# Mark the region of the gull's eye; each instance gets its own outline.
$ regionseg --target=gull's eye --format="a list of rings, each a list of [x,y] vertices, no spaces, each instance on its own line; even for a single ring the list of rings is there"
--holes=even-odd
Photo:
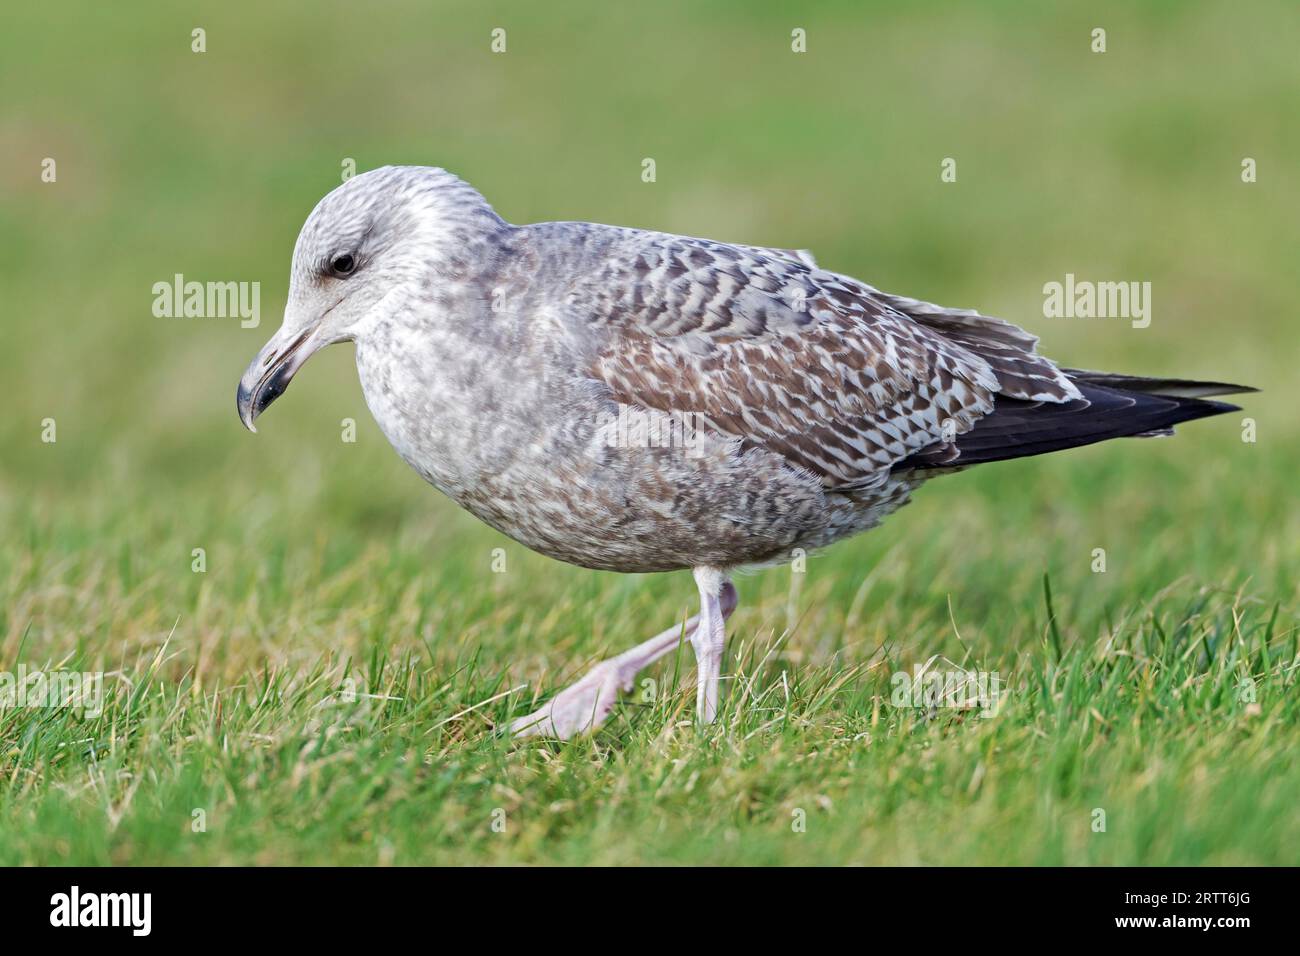
[[[334,257],[330,262],[329,270],[332,275],[342,278],[350,275],[355,271],[356,265],[355,258],[349,254],[342,254]]]

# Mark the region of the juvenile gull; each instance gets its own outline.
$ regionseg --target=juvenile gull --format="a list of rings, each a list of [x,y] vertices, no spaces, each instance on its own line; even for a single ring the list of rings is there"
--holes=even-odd
[[[1044,453],[1118,437],[1164,434],[1183,421],[1237,409],[1206,397],[1250,390],[1239,386],[1063,369],[1035,352],[1037,338],[1000,319],[889,294],[818,267],[809,254],[581,222],[509,225],[473,188],[440,168],[386,167],[354,177],[327,195],[308,217],[295,246],[284,323],[249,366],[238,387],[238,411],[248,429],[313,353],[329,343],[352,340],[365,401],[392,446],[423,478],[486,523],[537,552],[588,568],[636,573],[692,568],[700,596],[700,613],[595,668],[536,712],[514,722],[515,733],[569,737],[600,724],[639,670],[674,649],[685,633],[697,657],[697,718],[708,724],[717,714],[726,619],[737,603],[730,575],[736,567],[780,563],[876,525],[928,477],[970,465]]]

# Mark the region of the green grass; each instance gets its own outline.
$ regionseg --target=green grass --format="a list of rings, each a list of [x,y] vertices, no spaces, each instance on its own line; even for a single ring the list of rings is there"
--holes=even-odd
[[[254,581],[232,616],[243,618],[260,599],[305,630],[324,591],[370,606],[347,616],[361,636],[351,654],[315,651],[299,664],[252,659],[235,684],[201,671],[203,655],[179,628],[150,655],[124,659],[109,680],[104,714],[84,721],[66,709],[11,713],[2,724],[11,767],[0,803],[6,822],[0,862],[181,863],[743,862],[748,863],[1291,863],[1300,839],[1294,804],[1300,777],[1294,758],[1296,636],[1270,607],[1220,590],[1175,588],[1119,615],[1104,637],[1082,637],[1063,613],[1050,625],[1045,607],[1027,610],[1018,654],[970,640],[953,663],[1000,674],[1007,692],[995,717],[983,719],[970,709],[894,707],[891,675],[913,663],[904,642],[847,644],[806,623],[784,640],[755,630],[753,613],[735,630],[729,691],[719,727],[702,731],[691,723],[692,695],[679,684],[690,653],[650,673],[659,687],[640,686],[604,730],[572,744],[514,744],[495,731],[530,704],[530,692],[516,690],[501,661],[520,642],[557,661],[592,650],[593,607],[630,618],[594,644],[617,647],[633,638],[632,621],[649,618],[645,597],[611,579],[599,592],[575,582],[546,591],[549,608],[523,620],[489,597],[439,614],[437,593],[396,578],[389,561],[373,554],[350,558],[346,574],[303,595]],[[192,832],[195,810],[202,810],[207,832]],[[1096,809],[1105,811],[1105,832],[1093,832]]]
[[[0,82],[15,93],[0,114],[0,255],[5,263],[0,438],[0,666],[105,671],[105,710],[92,719],[65,708],[0,709],[0,863],[794,863],[1295,864],[1300,861],[1300,706],[1297,702],[1300,442],[1294,369],[1296,179],[1295,6],[1263,3],[1247,19],[1227,5],[829,4],[797,17],[774,3],[625,7],[410,3],[367,12],[320,3],[235,12],[216,4],[133,13],[33,5],[14,10],[0,39]],[[815,250],[823,264],[892,290],[1008,316],[1042,335],[1045,352],[1077,366],[1237,380],[1262,387],[1243,413],[1185,425],[1174,440],[1124,442],[977,469],[932,483],[880,529],[809,559],[805,574],[781,569],[739,579],[722,719],[706,731],[693,726],[689,649],[655,666],[599,733],[567,745],[510,741],[497,730],[590,666],[694,611],[689,575],[615,576],[563,566],[528,552],[453,508],[398,461],[367,415],[346,348],[318,355],[250,437],[235,420],[232,392],[245,364],[277,324],[293,238],[311,204],[337,182],[341,160],[441,163],[474,181],[510,219],[585,218]],[[1153,282],[1153,325],[1042,319],[1042,285],[1065,275]],[[174,275],[262,282],[263,324],[153,318],[151,285]],[[999,673],[1008,692],[996,716],[897,705],[893,676],[937,657],[936,665]],[[488,31],[508,27],[509,54],[487,53]],[[1106,26],[1110,52],[1087,53],[1088,30]],[[791,27],[808,28],[809,54],[787,52]],[[188,52],[193,26],[208,28],[209,53]],[[942,157],[958,158],[958,183],[939,184]],[[1260,182],[1240,183],[1241,157],[1258,159]],[[39,182],[42,157],[59,160],[57,184]],[[658,182],[639,181],[642,157],[657,158]],[[357,442],[340,441],[341,419],[357,419]],[[44,418],[57,420],[57,443],[40,441]]]

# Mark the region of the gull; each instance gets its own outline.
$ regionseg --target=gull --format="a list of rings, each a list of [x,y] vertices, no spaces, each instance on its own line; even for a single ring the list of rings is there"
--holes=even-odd
[[[441,168],[388,166],[355,176],[325,196],[308,216],[295,245],[283,324],[247,368],[236,391],[239,416],[248,430],[317,350],[352,340],[364,399],[390,445],[420,476],[479,519],[536,552],[586,568],[637,573],[691,569],[699,591],[699,614],[598,665],[535,712],[512,722],[513,733],[569,738],[602,724],[637,673],[688,640],[696,656],[696,718],[705,725],[718,716],[726,621],[736,606],[735,570],[779,564],[875,526],[927,479],[974,465],[1057,451],[1118,437],[1168,435],[1177,423],[1239,409],[1208,397],[1253,390],[1235,385],[1065,369],[1036,353],[1037,338],[1005,320],[892,294],[819,267],[809,253],[581,222],[507,223],[473,187]]]

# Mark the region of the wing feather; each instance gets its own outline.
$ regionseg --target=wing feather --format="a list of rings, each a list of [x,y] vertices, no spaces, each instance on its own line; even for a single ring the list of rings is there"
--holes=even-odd
[[[818,269],[807,253],[735,245],[631,230],[611,230],[611,235],[585,245],[590,258],[571,285],[567,305],[574,314],[607,330],[590,360],[590,373],[617,402],[644,408],[701,415],[722,434],[782,455],[793,465],[818,475],[827,489],[869,488],[885,481],[892,466],[923,449],[942,444],[967,431],[993,408],[997,394],[1059,402],[1078,396],[1073,386],[1051,363],[1033,353],[1034,338],[1005,321],[883,294],[853,279]]]

